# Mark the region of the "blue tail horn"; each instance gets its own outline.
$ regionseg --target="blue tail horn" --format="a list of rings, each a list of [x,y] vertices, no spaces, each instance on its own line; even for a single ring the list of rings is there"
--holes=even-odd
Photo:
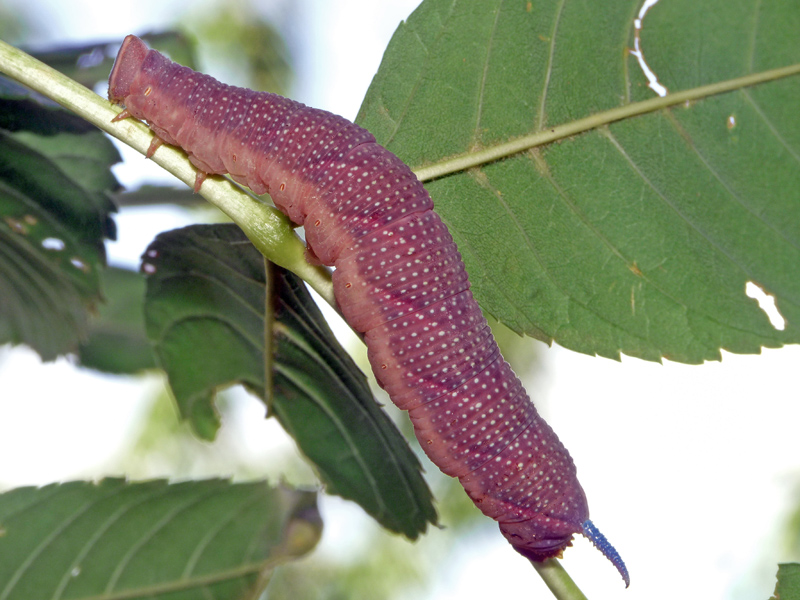
[[[590,520],[586,520],[583,524],[583,535],[592,542],[592,543],[617,569],[624,580],[627,588],[630,584],[630,579],[628,571],[623,560],[617,551],[608,541],[605,537]]]

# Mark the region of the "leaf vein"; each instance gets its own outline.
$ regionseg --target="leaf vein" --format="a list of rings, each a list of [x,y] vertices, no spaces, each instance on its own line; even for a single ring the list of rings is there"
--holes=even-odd
[[[22,563],[10,580],[0,595],[0,600],[6,600],[15,586],[26,572],[55,540],[73,523],[81,516],[93,507],[93,506],[103,498],[95,498],[94,500],[86,503],[79,507],[73,514],[69,516],[49,533]],[[60,491],[68,491],[60,487]]]
[[[490,33],[486,42],[486,51],[481,78],[479,85],[478,100],[476,110],[476,118],[474,128],[474,133],[473,144],[479,143],[481,135],[481,123],[483,115],[486,85],[489,74],[490,59],[492,54],[492,47],[495,42],[499,18],[502,11],[501,7],[495,7],[495,18]],[[500,5],[502,6],[504,0],[500,0]]]
[[[162,492],[159,488],[142,497],[134,498],[121,506],[105,520],[105,522],[99,525],[96,530],[76,555],[75,559],[65,572],[54,593],[53,600],[59,600],[67,586],[72,579],[72,571],[75,567],[79,567],[82,559],[86,556],[107,531],[115,523],[123,516],[138,505],[147,501]],[[98,499],[98,502],[107,500],[111,495]],[[120,490],[121,493],[127,490]]]
[[[216,535],[225,527],[239,515],[253,504],[260,502],[263,497],[259,488],[253,490],[250,498],[243,500],[235,511],[231,511],[227,518],[219,520],[214,527],[209,528],[192,553],[188,558],[184,569],[179,580],[190,580],[198,562],[206,549],[211,543]]]
[[[734,265],[741,267],[731,256],[694,223],[672,202],[667,198],[643,172],[606,126],[598,131],[605,135],[642,181],[647,186],[691,229],[704,239],[710,246],[714,248]],[[723,327],[761,337],[762,332],[746,329],[740,326],[721,322],[716,315],[700,312],[675,296],[642,273],[643,279],[656,290],[664,296],[684,308],[687,313],[692,312],[702,315],[709,320]],[[696,339],[715,352],[718,347],[709,341],[701,338]],[[615,253],[625,260],[620,252],[614,247]]]
[[[372,475],[362,454],[359,450],[348,430],[335,412],[331,411],[323,399],[319,397],[316,391],[303,384],[301,377],[295,377],[295,370],[276,363],[275,370],[279,372],[305,393],[328,417],[335,426],[347,443],[351,451],[351,454],[361,469],[369,485],[373,492],[380,509],[385,512],[387,508],[382,496],[379,492],[379,487],[376,481]]]
[[[667,118],[701,163],[729,195],[734,202],[735,202],[752,217],[764,225],[764,227],[772,231],[776,236],[781,238],[792,247],[800,250],[800,246],[793,240],[789,238],[767,221],[760,215],[751,209],[737,193],[732,189],[697,146],[689,135],[677,120],[671,111],[667,111]],[[744,270],[744,268],[729,257],[732,261]]]
[[[114,589],[130,563],[139,551],[177,515],[189,508],[200,503],[218,491],[216,489],[212,489],[198,497],[189,497],[186,502],[178,505],[165,513],[150,529],[146,531],[136,543],[132,544],[128,551],[122,557],[118,564],[112,573],[106,585],[105,593],[109,594],[115,591]],[[165,485],[164,494],[168,493],[170,488]]]
[[[551,31],[550,44],[542,91],[540,104],[534,128],[534,131],[538,131],[546,126],[546,105],[550,81],[553,69],[556,44],[556,40],[562,14],[566,0],[560,0],[556,12]]]
[[[747,89],[742,89],[741,91],[745,98],[759,116],[775,138],[784,148],[800,167],[800,154],[794,150],[777,128],[772,122],[752,96],[752,95]]]

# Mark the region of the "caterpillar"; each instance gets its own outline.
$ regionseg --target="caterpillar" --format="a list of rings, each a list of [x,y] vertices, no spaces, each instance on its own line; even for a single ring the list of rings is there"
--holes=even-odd
[[[369,132],[342,117],[272,94],[229,86],[172,62],[130,34],[122,44],[109,78],[109,100],[125,107],[114,120],[132,117],[146,122],[155,134],[148,157],[163,143],[182,147],[198,170],[196,192],[208,174],[225,174],[259,194],[269,193],[277,207],[304,228],[310,253],[320,262],[333,268],[334,294],[347,322],[364,336],[371,366],[378,381],[398,407],[408,411],[418,441],[431,460],[447,475],[458,478],[472,500],[484,514],[497,521],[503,534],[515,550],[534,562],[560,556],[576,534],[585,535],[616,567],[628,586],[629,574],[620,556],[590,521],[587,502],[570,455],[549,426],[539,416],[522,385],[500,353],[487,322],[471,292],[464,264],[448,229],[434,211],[431,197],[407,165],[379,144]]]

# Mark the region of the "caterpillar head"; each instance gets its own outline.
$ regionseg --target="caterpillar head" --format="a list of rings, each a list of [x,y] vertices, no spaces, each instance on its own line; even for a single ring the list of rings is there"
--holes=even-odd
[[[140,71],[148,50],[147,46],[136,36],[128,35],[124,40],[116,59],[109,78],[109,87],[108,96],[110,101],[116,104],[121,104],[129,94],[131,86],[136,76]]]

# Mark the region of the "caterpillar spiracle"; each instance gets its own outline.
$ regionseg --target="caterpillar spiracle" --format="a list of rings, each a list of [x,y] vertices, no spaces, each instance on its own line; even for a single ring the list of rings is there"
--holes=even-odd
[[[484,316],[473,297],[462,259],[447,229],[433,209],[431,197],[407,165],[379,144],[368,131],[341,117],[276,95],[229,86],[174,63],[130,34],[123,42],[109,79],[109,100],[126,106],[116,119],[131,117],[146,121],[156,135],[150,154],[163,142],[183,148],[199,171],[195,189],[199,189],[206,174],[226,174],[260,194],[269,192],[276,206],[297,224],[304,225],[308,247],[322,263],[333,267],[334,294],[348,323],[364,335],[374,375],[396,405],[408,412],[421,447],[444,473],[459,480],[480,511],[498,522],[503,535],[519,553],[536,562],[560,555],[577,533],[585,535],[608,557],[628,584],[630,576],[620,556],[588,519],[588,506],[571,457],[550,427],[540,418],[521,383],[501,355]]]

